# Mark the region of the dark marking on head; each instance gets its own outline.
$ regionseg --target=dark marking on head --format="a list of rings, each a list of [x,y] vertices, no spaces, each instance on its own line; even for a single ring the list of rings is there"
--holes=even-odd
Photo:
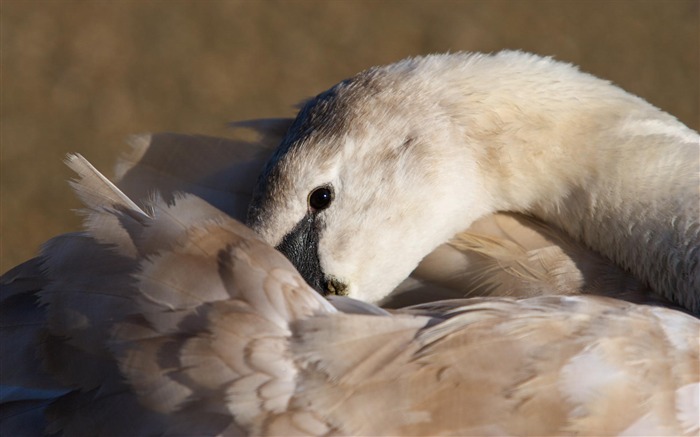
[[[357,118],[362,116],[362,109],[365,105],[359,104],[371,99],[382,90],[379,79],[385,75],[381,69],[373,68],[344,81],[311,99],[304,104],[287,131],[281,143],[264,167],[259,177],[248,212],[247,223],[254,228],[258,222],[265,221],[266,202],[276,197],[276,193],[294,190],[282,164],[288,156],[292,155],[300,148],[307,144],[323,145],[328,148],[327,153],[332,154],[340,145],[333,139],[340,138],[353,125]],[[324,155],[323,150],[318,150],[319,157]]]
[[[276,249],[286,256],[297,269],[306,282],[320,293],[325,294],[324,276],[320,266],[320,262],[318,256],[318,248],[319,236],[317,218],[316,214],[307,214],[297,225],[293,230],[286,235]]]

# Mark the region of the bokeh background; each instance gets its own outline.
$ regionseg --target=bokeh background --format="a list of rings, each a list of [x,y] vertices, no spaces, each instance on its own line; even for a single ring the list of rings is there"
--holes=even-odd
[[[125,151],[124,138],[133,133],[164,131],[227,135],[226,121],[292,115],[294,104],[369,66],[389,63],[407,56],[448,51],[496,51],[506,48],[526,50],[579,64],[583,70],[608,79],[669,112],[694,129],[699,129],[700,76],[700,2],[696,0],[615,0],[607,1],[527,0],[423,1],[389,0],[371,1],[329,0],[234,1],[218,0],[68,1],[2,0],[0,4],[1,103],[0,114],[0,265],[2,272],[37,253],[40,243],[55,234],[78,229],[80,223],[71,210],[78,207],[66,182],[72,175],[62,163],[67,152],[80,152],[109,175],[116,156]]]

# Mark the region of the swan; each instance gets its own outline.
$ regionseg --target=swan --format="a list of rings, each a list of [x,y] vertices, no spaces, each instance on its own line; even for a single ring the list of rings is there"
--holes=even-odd
[[[220,435],[694,435],[700,430],[698,403],[700,383],[698,331],[700,320],[679,311],[596,296],[539,296],[522,299],[496,298],[439,301],[391,313],[369,303],[333,296],[330,302],[309,286],[285,257],[242,224],[196,195],[168,193],[140,202],[128,196],[77,154],[68,163],[80,176],[72,185],[86,207],[84,232],[60,236],[45,245],[41,264],[28,262],[3,275],[1,335],[3,354],[1,414],[2,435]],[[202,174],[221,164],[194,162],[184,171],[192,188],[218,200],[229,181]],[[178,185],[179,176],[148,166],[159,161],[154,155],[137,157],[144,167],[138,176],[127,169],[118,185],[157,178],[164,187]],[[210,144],[209,138],[153,137],[150,142]],[[235,153],[239,161],[260,162],[256,151],[243,147]],[[244,188],[256,180],[244,172],[232,186]]]
[[[429,254],[480,219],[502,211],[533,217],[604,256],[639,281],[634,290],[648,286],[658,296],[700,315],[700,136],[670,115],[606,81],[580,71],[572,65],[521,52],[503,51],[492,55],[465,53],[410,58],[387,66],[372,68],[340,83],[306,102],[262,172],[246,221],[264,240],[288,256],[310,285],[322,293],[344,295],[370,302],[382,302]],[[616,295],[613,288],[599,293]]]
[[[561,226],[516,213],[485,214],[428,253],[400,288],[424,287],[433,301],[437,290],[531,297],[524,299],[499,298],[439,301],[390,313],[369,303],[334,297],[331,308],[305,285],[291,266],[255,235],[230,218],[243,219],[260,170],[280,143],[289,145],[289,134],[299,133],[299,122],[285,119],[239,123],[263,135],[253,142],[171,134],[134,138],[134,151],[118,163],[116,187],[81,158],[71,158],[71,165],[82,177],[73,185],[87,208],[84,233],[62,235],[47,243],[39,256],[1,276],[0,333],[3,367],[0,384],[0,425],[3,435],[53,433],[73,435],[122,434],[308,434],[551,434],[693,435],[698,433],[698,320],[677,311],[591,296],[538,296],[544,294],[599,294],[667,304],[663,299],[647,295],[647,283],[582,245]],[[637,122],[637,130],[698,142],[696,134],[669,121],[670,125]],[[257,203],[251,209],[254,222],[272,172],[299,172],[277,154],[257,188]],[[338,205],[338,185],[332,187],[331,206],[317,214],[313,224]],[[254,334],[275,331],[269,344]],[[333,284],[342,295],[342,282]]]

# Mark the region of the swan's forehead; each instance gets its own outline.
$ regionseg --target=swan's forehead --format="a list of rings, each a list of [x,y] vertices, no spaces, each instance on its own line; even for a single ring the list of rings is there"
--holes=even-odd
[[[337,179],[340,172],[350,169],[353,175],[362,174],[369,178],[379,169],[397,158],[396,146],[404,142],[409,131],[407,118],[403,114],[400,97],[386,92],[386,77],[382,72],[371,70],[339,84],[308,102],[301,110],[275,153],[268,162],[259,179],[249,213],[249,223],[273,245],[283,236],[269,232],[290,228],[305,214],[306,197],[311,189]]]

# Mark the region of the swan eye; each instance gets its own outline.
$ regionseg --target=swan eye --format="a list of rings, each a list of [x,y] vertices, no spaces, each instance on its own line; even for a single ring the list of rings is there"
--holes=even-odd
[[[333,193],[331,189],[327,186],[323,186],[315,189],[309,194],[308,199],[308,204],[313,210],[317,211],[325,209],[329,207],[333,199]]]

